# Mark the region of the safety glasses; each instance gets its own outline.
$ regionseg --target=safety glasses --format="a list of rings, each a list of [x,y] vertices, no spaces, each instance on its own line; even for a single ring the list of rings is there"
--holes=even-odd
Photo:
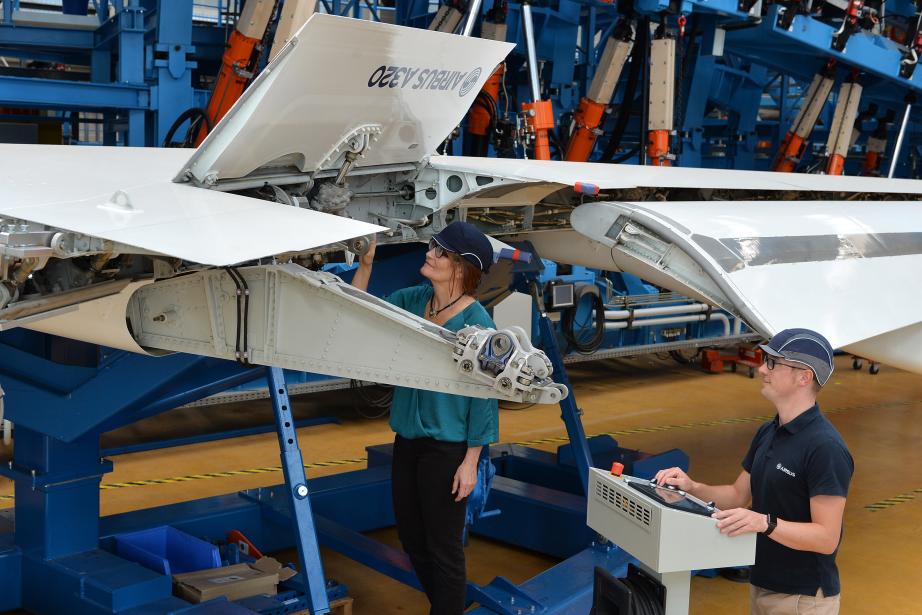
[[[449,254],[453,254],[455,253],[447,249],[440,244],[434,239],[429,239],[428,250],[433,251],[436,258],[441,258]]]
[[[779,365],[791,368],[797,370],[805,370],[808,368],[798,367],[778,362],[775,358],[763,354],[763,362],[767,367],[770,372],[775,369],[776,365]]]

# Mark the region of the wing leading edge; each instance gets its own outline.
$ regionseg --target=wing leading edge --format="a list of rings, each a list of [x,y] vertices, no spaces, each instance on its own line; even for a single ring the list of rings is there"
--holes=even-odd
[[[922,374],[922,359],[916,349],[922,340],[922,318],[917,307],[922,293],[911,277],[922,267],[922,220],[915,202],[711,202],[623,203],[601,202],[578,206],[571,218],[574,230],[589,241],[582,251],[595,266],[603,265],[605,250],[610,254],[610,266],[636,273],[656,283],[730,309],[766,336],[788,327],[807,327],[823,332],[834,346]],[[536,233],[529,237],[540,251],[544,245],[554,253],[553,233]],[[580,250],[571,248],[568,256],[571,261],[581,261]]]

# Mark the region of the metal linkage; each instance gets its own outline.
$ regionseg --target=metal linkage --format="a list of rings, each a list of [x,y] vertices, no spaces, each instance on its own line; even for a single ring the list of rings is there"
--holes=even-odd
[[[529,79],[532,97],[532,103],[522,103],[522,111],[524,115],[525,133],[526,141],[531,141],[533,145],[534,158],[540,160],[550,160],[550,152],[549,131],[553,131],[555,123],[554,114],[551,100],[542,100],[539,76],[536,44],[531,6],[528,2],[523,2],[521,8],[528,60]]]
[[[892,125],[895,120],[895,111],[892,109],[888,109],[885,114],[877,119],[877,126],[871,135],[867,138],[865,157],[863,163],[862,174],[869,176],[879,176],[881,163],[888,144],[888,134]]]
[[[464,10],[464,2],[460,0],[454,0],[440,6],[435,16],[428,27],[429,30],[450,33],[455,32],[465,15]]]
[[[566,387],[554,384],[550,377],[553,372],[551,362],[543,352],[534,348],[524,330],[514,325],[499,332],[475,326],[464,328],[458,332],[458,343],[455,350],[455,359],[459,364],[461,371],[492,386],[504,396],[514,392],[531,402],[553,402],[553,388],[557,388],[560,400],[566,396]],[[541,387],[541,392],[534,391],[535,386]]]
[[[821,72],[815,75],[795,120],[786,134],[771,169],[778,172],[792,172],[800,161],[807,145],[808,140],[815,126],[820,113],[825,105],[834,84],[835,66],[835,60],[830,60]]]
[[[880,21],[876,10],[866,6],[864,0],[849,0],[843,20],[840,29],[834,33],[832,40],[832,48],[838,51],[844,50],[849,38],[857,32],[863,29],[868,30],[872,28]]]
[[[670,166],[675,155],[670,153],[669,142],[674,126],[676,40],[668,35],[663,25],[657,30],[657,37],[651,42],[649,84],[647,151],[651,166]]]
[[[603,133],[600,128],[623,69],[629,57],[633,44],[634,31],[632,21],[624,19],[616,26],[606,44],[590,88],[586,96],[581,99],[579,107],[574,114],[566,156],[567,161],[588,161],[598,136]]]
[[[837,99],[833,120],[830,129],[827,144],[827,153],[828,157],[826,173],[830,175],[842,175],[847,154],[852,142],[852,134],[854,130],[854,119],[857,114],[862,92],[862,87],[858,80],[857,70],[850,78],[841,85]]]
[[[547,358],[532,347],[522,332],[485,330],[458,335],[344,283],[332,274],[308,270],[293,264],[241,268],[237,270],[249,290],[249,308],[243,316],[247,321],[240,326],[241,312],[236,306],[236,287],[222,270],[210,270],[158,281],[134,293],[127,309],[131,332],[142,347],[202,355],[233,360],[241,351],[250,363],[484,398],[499,398],[522,402],[557,403],[567,395],[567,388],[551,382]],[[473,352],[473,344],[492,349],[490,354],[477,353],[468,367],[464,362],[465,352]],[[244,347],[239,347],[239,329],[247,331]]]

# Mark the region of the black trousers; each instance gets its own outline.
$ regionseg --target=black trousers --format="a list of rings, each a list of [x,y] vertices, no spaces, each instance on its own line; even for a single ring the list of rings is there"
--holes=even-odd
[[[412,563],[417,576],[431,604],[430,615],[461,615],[465,606],[466,576],[465,560],[462,541],[467,499],[457,502],[451,492],[454,475],[465,457],[468,444],[439,441],[431,438],[407,439],[398,435],[395,439],[392,470],[392,492],[398,535]]]

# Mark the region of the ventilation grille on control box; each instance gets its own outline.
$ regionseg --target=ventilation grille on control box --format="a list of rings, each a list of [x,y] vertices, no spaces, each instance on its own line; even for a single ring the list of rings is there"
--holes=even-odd
[[[639,502],[626,496],[612,488],[600,480],[596,485],[596,493],[597,497],[613,506],[646,526],[650,526],[652,513],[651,510]]]

